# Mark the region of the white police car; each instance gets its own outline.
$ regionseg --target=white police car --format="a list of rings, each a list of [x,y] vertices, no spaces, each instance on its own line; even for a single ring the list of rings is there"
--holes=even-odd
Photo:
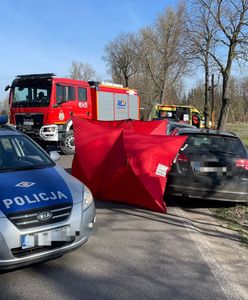
[[[59,166],[49,157],[45,151],[25,135],[6,125],[7,116],[0,116],[0,270],[16,267],[57,257],[83,244],[88,240],[95,217],[95,208],[93,198],[89,189]],[[58,153],[52,153],[52,159],[58,158]]]

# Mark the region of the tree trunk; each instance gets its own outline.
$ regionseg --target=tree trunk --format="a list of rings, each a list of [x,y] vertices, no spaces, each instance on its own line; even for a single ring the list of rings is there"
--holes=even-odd
[[[161,92],[161,103],[165,103],[168,104],[168,99],[166,99],[167,93],[167,89],[168,89],[166,80],[165,79],[165,75],[164,77],[163,90]]]
[[[230,105],[229,86],[230,82],[229,74],[223,74],[223,82],[222,101],[222,105],[219,118],[217,130],[225,130],[226,124],[227,123],[230,106]]]
[[[205,61],[205,101],[204,110],[205,124],[205,128],[209,128],[210,114],[210,109],[209,92],[209,71],[208,54],[206,54]]]
[[[159,96],[160,102],[158,103],[162,104],[165,104],[164,99],[164,94],[163,90],[160,90],[160,98]]]
[[[129,77],[125,74],[127,73],[124,73],[125,87],[128,88],[129,84]]]

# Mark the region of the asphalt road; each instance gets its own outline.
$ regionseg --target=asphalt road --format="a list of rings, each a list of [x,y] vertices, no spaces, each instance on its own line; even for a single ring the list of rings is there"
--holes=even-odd
[[[35,265],[22,269],[0,274],[0,299],[126,299],[248,299],[247,249],[240,247],[237,235],[229,231],[213,218],[206,207],[187,204],[180,208],[174,201],[170,204],[167,215],[159,214],[120,204],[96,201],[97,213],[97,222],[90,240],[81,248],[58,259]],[[70,169],[72,156],[62,156],[59,164],[68,169]]]

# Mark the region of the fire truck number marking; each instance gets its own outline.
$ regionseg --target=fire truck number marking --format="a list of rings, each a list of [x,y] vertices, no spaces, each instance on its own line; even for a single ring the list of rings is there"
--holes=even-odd
[[[78,106],[81,108],[88,108],[88,103],[86,102],[79,102]]]

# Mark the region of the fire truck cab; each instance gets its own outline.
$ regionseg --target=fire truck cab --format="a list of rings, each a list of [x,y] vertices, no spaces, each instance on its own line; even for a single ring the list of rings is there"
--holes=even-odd
[[[10,102],[10,122],[15,125],[17,129],[25,133],[41,143],[58,145],[64,154],[70,154],[74,153],[74,141],[73,132],[72,115],[87,119],[104,120],[139,119],[139,97],[136,90],[128,89],[116,84],[101,84],[98,82],[88,82],[70,79],[71,78],[58,78],[52,73],[42,74],[18,75],[11,85],[6,87],[5,91],[10,88],[9,104]]]

